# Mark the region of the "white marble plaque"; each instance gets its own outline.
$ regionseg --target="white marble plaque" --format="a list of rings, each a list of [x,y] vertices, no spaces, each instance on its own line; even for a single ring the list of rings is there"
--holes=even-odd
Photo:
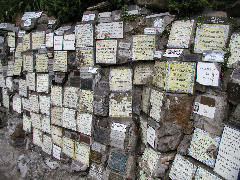
[[[8,47],[13,48],[15,48],[15,42],[16,44],[15,39],[15,32],[8,32],[7,40],[8,44]]]
[[[75,87],[65,87],[64,89],[64,93],[63,104],[65,107],[76,108],[77,108],[78,102],[78,93],[79,89]]]
[[[228,66],[230,67],[234,64],[240,61],[239,57],[240,59],[240,33],[235,33],[233,34],[232,34],[229,46],[230,48],[231,55],[228,59]]]
[[[135,69],[134,70],[134,78],[133,83],[137,85],[140,85],[150,83],[152,81],[152,77],[154,73],[153,66],[153,64],[151,63],[143,63],[145,64],[140,64],[136,65]]]
[[[116,64],[117,46],[117,40],[99,40],[97,41],[96,42],[96,63],[111,64]]]
[[[79,24],[81,25],[77,25],[75,28],[76,43],[76,47],[86,47],[93,46],[93,33],[94,33],[93,29],[93,25],[91,24]]]
[[[195,175],[195,180],[221,180],[223,179],[219,178],[206,170],[201,167],[198,167],[198,168]]]
[[[75,34],[67,34],[69,35],[65,34],[64,36],[63,45],[63,50],[75,50]]]
[[[50,114],[50,96],[39,95],[39,99],[40,113],[45,114],[49,116]]]
[[[48,59],[47,54],[36,54],[36,71],[39,72],[48,72]]]
[[[27,87],[26,80],[22,79],[19,79],[19,95],[25,97],[27,97],[28,92],[27,91]]]
[[[5,108],[9,109],[10,102],[9,97],[10,96],[6,93],[8,92],[4,93],[2,93],[2,103]]]
[[[22,106],[23,110],[30,111],[30,103],[29,99],[25,98],[22,98]]]
[[[155,47],[155,36],[153,35],[137,35],[133,36],[133,43],[132,52],[133,56],[132,59],[133,61],[140,60],[153,60]]]
[[[23,59],[22,58],[18,58],[16,59],[15,57],[14,67],[14,71],[13,75],[15,75],[19,76],[20,75],[22,71],[22,67]]]
[[[82,21],[86,21],[85,22],[89,21],[93,21],[94,20],[96,15],[94,14],[84,14],[82,17]]]
[[[30,131],[31,133],[31,118],[29,117],[25,114],[23,114],[23,129],[24,131],[29,133]]]
[[[32,72],[33,72],[33,68],[34,70],[33,65],[33,55],[24,55],[23,58],[23,71]]]
[[[45,44],[45,31],[41,32],[38,32],[32,33],[32,49],[40,49],[41,45],[44,44]]]
[[[74,140],[64,136],[63,139],[63,145],[62,152],[68,156],[68,157],[73,158],[74,158],[74,153],[75,155],[74,150],[75,143]]]
[[[10,89],[8,90],[12,92],[13,90],[13,81],[12,77],[6,77],[6,83],[5,81],[6,87],[6,88]]]
[[[118,38],[123,38],[123,22],[113,22],[109,23],[99,23],[96,27],[96,39],[104,39],[115,38],[113,39]]]
[[[32,94],[29,95],[30,108],[31,112],[34,112],[39,113],[39,102],[38,95]]]
[[[63,91],[61,86],[52,86],[51,89],[51,104],[55,106],[59,106],[62,107],[62,98],[63,100],[62,93],[63,95],[62,91]]]
[[[128,91],[132,90],[132,69],[130,69],[122,67],[123,68],[111,68],[110,71],[109,82],[111,92],[112,91]]]
[[[43,135],[43,137],[42,142],[43,140],[42,144],[43,146],[42,145],[42,150],[46,153],[50,155],[52,154],[52,141],[51,137],[47,135]]]
[[[192,137],[192,139],[188,154],[194,158],[209,166],[213,168],[215,163],[214,151],[216,151],[217,150],[220,139],[219,137],[213,137],[208,133],[207,132],[200,129],[196,128]]]
[[[202,116],[208,117],[209,118],[214,119],[216,108],[217,107],[211,107],[207,105],[199,103],[200,102],[195,102],[193,112]]]
[[[41,115],[36,113],[30,112],[31,119],[32,125],[32,127],[36,128],[41,130],[42,128]]]
[[[56,51],[54,52],[54,56],[53,71],[67,72],[67,51]]]
[[[91,114],[83,113],[79,113],[77,119],[77,126],[78,132],[82,133],[86,135],[91,136],[92,122],[92,116]]]
[[[159,18],[155,19],[153,23],[153,27],[159,32],[157,33],[162,33],[164,30],[164,19],[162,18]]]
[[[161,110],[163,103],[163,99],[164,97],[162,92],[152,89],[151,91],[150,100],[150,117],[151,117],[158,122],[160,122],[161,116],[161,111],[163,110]]]
[[[36,128],[33,128],[33,144],[37,145],[38,146],[42,147],[42,131]]]
[[[24,34],[22,40],[23,45],[22,43],[23,46],[23,51],[26,51],[31,49],[31,38],[30,34]]]
[[[51,124],[58,125],[58,126],[62,126],[62,108],[60,107],[51,107]]]
[[[194,21],[195,20],[189,20],[187,21],[175,21],[172,26],[170,33],[169,40],[168,39],[168,44],[167,46],[171,48],[188,48],[192,32]]]
[[[56,51],[63,50],[63,36],[54,36],[54,50]]]
[[[35,73],[29,73],[26,75],[26,79],[27,85],[29,90],[35,91],[36,89],[36,84]]]
[[[79,110],[80,112],[91,113],[93,112],[93,91],[87,90],[82,90],[81,88],[80,92],[79,105]]]
[[[57,146],[58,145],[53,144],[53,157],[59,160],[61,160],[61,151],[62,151],[61,147]]]
[[[219,79],[220,73],[216,64],[212,63],[210,63],[198,62],[197,67],[197,77],[196,81],[200,84],[207,86],[218,86],[219,84]]]
[[[147,128],[148,130],[147,124],[147,120],[145,120],[141,115],[140,117],[140,121],[141,135],[142,135],[141,138],[142,142],[146,145],[147,145]]]
[[[67,108],[63,108],[62,117],[62,123],[63,127],[76,131],[76,110],[71,109]]]
[[[49,75],[47,74],[37,74],[37,92],[43,92],[48,93],[49,91]]]
[[[51,134],[51,126],[50,117],[48,116],[42,115],[41,117],[42,127],[42,131],[47,133],[50,134]]]
[[[180,57],[183,51],[183,49],[167,49],[164,54],[163,56],[165,57],[174,58]]]
[[[90,146],[86,145],[82,143],[76,142],[75,145],[75,159],[80,162],[84,165],[88,166],[89,167],[90,150]]]
[[[224,178],[228,180],[237,180],[239,177],[240,157],[240,150],[239,146],[240,138],[240,131],[236,129],[234,129],[228,126],[225,126],[222,135],[217,157],[214,169],[214,171],[220,175]]]
[[[125,124],[117,123],[112,123],[110,137],[110,145],[117,148],[124,149],[124,143],[126,135],[126,130],[127,126]]]
[[[19,95],[15,94],[13,97],[13,110],[17,112],[17,113],[21,113],[22,111],[21,97]]]
[[[109,112],[109,116],[112,117],[132,117],[132,94],[130,93],[111,93],[110,95]]]
[[[18,43],[17,47],[16,48],[15,55],[15,59],[22,58],[22,54],[21,54],[23,51],[23,44],[22,43]]]
[[[147,140],[148,144],[150,144],[154,149],[155,147],[156,134],[155,129],[154,129],[150,126],[148,126],[147,131]]]
[[[7,76],[13,76],[14,72],[14,61],[8,61],[8,65]]]
[[[209,51],[204,51],[203,54],[203,61],[214,62],[223,62],[224,60],[224,58],[225,52],[220,50],[213,50]]]
[[[55,126],[51,126],[51,132],[53,143],[54,143],[59,146],[62,147],[62,134],[63,136],[62,132],[62,128]]]
[[[197,167],[189,161],[182,156],[178,154],[175,157],[174,161],[171,168],[169,176],[172,180],[178,179],[179,180],[192,180],[193,178]]]
[[[47,33],[46,36],[46,47],[49,48],[53,47],[54,45],[54,33]]]

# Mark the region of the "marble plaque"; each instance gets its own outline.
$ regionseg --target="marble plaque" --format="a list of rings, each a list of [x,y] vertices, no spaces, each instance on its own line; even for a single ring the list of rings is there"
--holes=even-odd
[[[204,50],[203,57],[203,61],[214,62],[224,62],[224,58],[225,52],[221,50],[206,50],[205,52]]]
[[[214,169],[214,171],[220,175],[224,178],[228,180],[236,180],[239,178],[240,152],[239,144],[240,140],[240,131],[236,129],[234,129],[228,126],[225,126],[222,133],[220,145],[218,151],[218,153]]]
[[[19,95],[15,94],[13,97],[13,110],[17,112],[17,113],[21,113],[22,111],[22,106],[21,97]]]
[[[23,47],[22,43],[18,43],[17,47],[16,48],[15,55],[15,59],[17,59],[22,58],[22,54],[21,54],[23,51]]]
[[[170,171],[169,176],[172,180],[176,179],[183,180],[192,180],[193,178],[197,167],[192,163],[186,159],[182,156],[178,154],[175,157],[173,164]]]
[[[71,109],[67,108],[63,108],[62,117],[62,126],[68,129],[70,129],[76,131],[76,110]]]
[[[29,99],[25,98],[22,98],[22,106],[23,110],[30,111],[30,103]]]
[[[64,36],[63,45],[63,50],[75,50],[75,34],[67,34],[69,35],[65,34]]]
[[[23,114],[23,130],[26,132],[30,133],[31,131],[31,118],[29,117],[25,114]]]
[[[54,33],[47,33],[46,36],[46,47],[48,48],[52,48],[54,45]]]
[[[33,64],[33,55],[24,55],[23,58],[23,71],[32,72],[33,72],[34,69]]]
[[[200,167],[199,166],[196,172],[195,177],[194,179],[197,180],[221,180],[221,178],[219,178],[206,170],[204,168]]]
[[[27,73],[26,78],[26,82],[29,90],[35,91],[36,89],[36,80],[35,75],[36,77],[35,73]]]
[[[207,132],[200,129],[196,128],[192,137],[192,139],[188,154],[194,158],[207,165],[213,168],[215,163],[215,160],[214,153],[216,153],[220,139],[219,137],[213,137],[208,133]]]
[[[220,73],[218,69],[219,69],[216,63],[210,63],[198,62],[197,67],[197,77],[196,81],[200,84],[207,86],[219,86],[219,79]]]
[[[205,51],[206,50],[223,50],[221,49],[225,47],[226,40],[227,41],[229,30],[229,25],[210,24],[203,24],[198,27],[197,26],[196,34],[194,52],[197,53],[201,53]]]
[[[2,93],[2,101],[3,107],[7,108],[8,109],[9,109],[10,99],[9,100],[9,95],[6,93]]]
[[[155,47],[155,36],[151,35],[135,35],[134,37],[133,35],[133,40],[132,55],[133,53],[132,59],[133,61],[140,60],[153,60]]]
[[[8,65],[7,76],[13,76],[14,72],[14,61],[8,61]]]
[[[37,74],[37,92],[43,92],[48,93],[49,91],[49,75],[47,74]]]
[[[111,64],[116,64],[117,60],[116,61],[117,49],[117,40],[99,40],[97,41],[96,42],[96,63]]]
[[[27,91],[27,87],[26,80],[23,79],[19,79],[19,95],[25,97],[27,97],[28,93]]]
[[[153,84],[155,86],[159,88],[164,88],[166,75],[166,62],[155,61],[154,69]]]
[[[37,145],[38,146],[42,147],[42,131],[36,128],[33,128],[33,144]]]
[[[15,75],[19,76],[21,74],[22,70],[22,65],[23,61],[22,58],[17,58],[16,60],[15,58],[14,66],[14,70],[13,75]]]
[[[240,55],[240,33],[235,33],[233,34],[232,34],[229,46],[230,48],[231,55],[228,59],[228,66],[231,67],[232,65],[233,64],[234,64],[240,61],[239,59]]]
[[[29,94],[29,96],[30,108],[31,112],[39,113],[39,102],[38,95],[33,94]]]
[[[57,51],[63,50],[63,36],[54,36],[54,50]]]
[[[50,103],[51,99],[50,101],[50,96],[39,95],[39,100],[40,112],[41,114],[45,114],[49,116],[50,114]]]
[[[30,34],[24,34],[22,38],[22,41],[23,51],[26,51],[31,49],[31,38]]]
[[[42,131],[47,133],[50,134],[51,134],[51,126],[50,117],[45,115],[42,115],[41,117],[42,127]]]
[[[59,160],[61,160],[61,151],[62,151],[61,147],[57,146],[58,145],[53,144],[53,157]]]
[[[41,130],[42,128],[41,115],[36,113],[30,112],[31,119],[32,125],[32,127],[36,128]]]
[[[110,89],[112,91],[131,91],[132,89],[132,69],[130,69],[122,67],[123,68],[111,68],[110,71],[109,79]]]
[[[136,66],[134,70],[134,78],[133,83],[137,85],[141,85],[151,83],[153,74],[153,64],[151,63],[143,63],[145,64],[140,64],[136,65]]]
[[[99,23],[96,27],[96,39],[109,39],[113,38],[114,39],[119,38],[123,38],[123,22],[113,22],[109,23]]]
[[[170,35],[169,37],[167,46],[171,48],[188,48],[192,32],[194,21],[195,20],[189,20],[187,21],[175,21],[172,25],[171,32],[170,30]]]
[[[51,137],[47,135],[43,135],[43,137],[42,142],[43,140],[42,145],[42,150],[46,153],[50,155],[52,154],[52,141]]]
[[[67,72],[67,51],[56,51],[54,52],[54,56],[53,71]]]
[[[125,174],[126,170],[127,162],[127,155],[125,153],[116,151],[112,151],[110,154],[108,165],[108,168],[122,174]]]
[[[94,20],[96,16],[95,14],[84,14],[82,17],[82,21],[88,22],[89,21],[94,21]]]
[[[91,178],[97,180],[103,180],[103,177],[104,167],[100,165],[93,163],[92,163],[89,171],[88,178]]]
[[[81,25],[77,25],[75,28],[76,43],[76,47],[86,47],[93,46],[93,33],[94,33],[93,29],[93,25],[91,24],[79,24]]]
[[[144,117],[143,119],[143,116],[140,116],[140,123],[141,135],[141,139],[144,144],[147,145],[147,129],[148,129],[147,125],[147,121]]]
[[[41,45],[45,44],[45,31],[41,32],[38,32],[32,33],[32,49],[40,49]]]
[[[149,145],[150,143],[151,147],[155,148],[156,146],[155,142],[156,144],[156,134],[155,129],[150,126],[148,126],[147,131],[147,141]]]
[[[62,134],[63,136],[62,132],[62,128],[55,126],[51,126],[51,132],[53,143],[54,143],[59,146],[62,147]]]
[[[83,113],[79,113],[77,119],[77,128],[78,132],[82,133],[86,135],[91,136],[92,122],[92,116],[91,114]]]
[[[62,93],[63,95],[62,91],[63,91],[61,86],[52,86],[51,89],[51,103],[52,105],[62,107],[62,100],[63,102],[62,98],[63,100]]]
[[[8,88],[8,90],[12,92],[13,90],[13,78],[11,77],[6,77],[5,84],[6,84],[6,88]]]
[[[85,66],[93,66],[94,64],[94,51],[93,47],[81,47],[83,48],[78,48],[76,54],[77,57],[79,61],[80,65]]]
[[[8,44],[8,47],[13,48],[15,48],[15,42],[16,44],[15,39],[15,32],[8,32],[7,40]]]
[[[207,118],[214,119],[216,108],[217,107],[213,107],[205,104],[198,103],[200,102],[195,102],[194,105],[193,112],[202,116],[209,117]]]
[[[76,142],[75,145],[75,159],[84,165],[87,165],[85,166],[89,167],[89,163],[90,159],[89,160],[90,152],[90,146],[86,145],[82,143]]]
[[[73,108],[77,108],[78,102],[78,93],[79,89],[75,87],[66,87],[64,88],[64,92],[63,105],[66,107]]]
[[[116,123],[112,123],[110,137],[110,144],[113,148],[114,147],[121,149],[124,149],[124,143],[126,135],[126,130],[127,126],[124,124]]]
[[[80,91],[79,106],[79,110],[80,112],[91,113],[93,112],[93,91],[87,90],[85,90],[81,89]]]
[[[51,124],[58,125],[58,126],[62,126],[62,108],[60,107],[51,107]]]
[[[151,117],[158,122],[160,122],[161,117],[161,113],[162,109],[160,108],[162,108],[164,95],[162,92],[152,89],[151,91],[150,100],[150,117]]]
[[[167,70],[166,79],[165,90],[170,91],[175,91],[184,93],[188,93],[193,94],[193,90],[195,75],[195,63],[179,62],[172,61],[170,62],[171,61],[167,62]]]
[[[110,95],[109,112],[109,116],[112,117],[132,117],[132,94],[130,93],[111,93]]]
[[[63,139],[63,145],[62,152],[68,156],[68,157],[73,158],[74,158],[74,148],[75,144],[74,140],[64,136]]]
[[[177,58],[181,56],[183,52],[183,49],[167,49],[163,55],[164,57],[173,58]]]
[[[36,54],[36,71],[39,72],[48,72],[48,59],[47,54]]]

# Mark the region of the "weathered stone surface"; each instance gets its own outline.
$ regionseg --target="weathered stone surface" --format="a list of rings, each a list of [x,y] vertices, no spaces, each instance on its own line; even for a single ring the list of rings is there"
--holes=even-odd
[[[177,149],[177,152],[182,155],[187,155],[188,153],[188,149],[190,146],[191,141],[192,137],[192,135],[185,135],[182,140]]]
[[[239,128],[240,128],[240,105],[239,103],[230,117],[229,122],[235,126]]]
[[[227,88],[228,99],[231,103],[235,105],[239,103],[240,103],[240,84],[233,83],[229,82],[231,83],[228,83]]]

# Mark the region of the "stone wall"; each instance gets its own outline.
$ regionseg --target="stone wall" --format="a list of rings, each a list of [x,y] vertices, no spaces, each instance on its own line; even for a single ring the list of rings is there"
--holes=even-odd
[[[233,32],[227,17],[203,17],[200,23],[197,19],[181,20],[168,13],[152,14],[147,10],[133,5],[123,17],[122,11],[104,12],[90,11],[83,13],[82,22],[60,26],[56,20],[42,12],[30,12],[24,14],[18,27],[8,23],[0,23],[0,56],[1,60],[0,69],[1,107],[0,120],[0,126],[12,126],[9,131],[12,143],[21,145],[25,138],[30,138],[36,149],[42,149],[44,155],[77,167],[84,177],[90,179],[204,179],[237,179],[240,162],[239,158],[240,150],[238,145],[240,141],[239,120],[240,80],[239,76],[240,48],[240,32]]]

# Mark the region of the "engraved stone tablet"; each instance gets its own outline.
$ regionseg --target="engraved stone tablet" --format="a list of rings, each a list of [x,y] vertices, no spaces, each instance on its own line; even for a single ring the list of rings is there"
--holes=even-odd
[[[110,136],[110,145],[117,148],[122,149],[124,149],[124,143],[126,134],[126,130],[127,126],[124,124],[116,123],[112,123],[111,131]]]
[[[59,160],[61,160],[61,151],[62,151],[61,147],[57,146],[58,145],[53,144],[53,157]]]
[[[62,147],[62,128],[55,126],[51,126],[51,132],[53,143],[54,143],[59,146]]]
[[[13,48],[15,48],[15,32],[8,32],[7,40],[8,44],[8,47]]]
[[[14,72],[14,61],[8,61],[8,65],[7,76],[13,76]]]
[[[153,64],[151,63],[143,63],[145,64],[140,64],[136,65],[135,69],[134,70],[134,78],[133,83],[137,85],[140,85],[150,83],[152,81],[153,71]]]
[[[23,65],[23,71],[32,72],[33,72],[33,56],[31,55],[24,55],[23,58],[23,62],[24,60]]]
[[[2,94],[2,100],[3,102],[2,103],[5,108],[9,109],[9,102],[10,104],[9,99],[9,95],[6,93],[8,92]]]
[[[132,69],[130,69],[122,67],[123,68],[111,68],[110,71],[109,82],[110,86],[110,90],[113,91],[128,91],[132,90]]]
[[[203,57],[203,61],[214,62],[223,62],[224,60],[224,58],[225,52],[221,50],[206,50],[205,52],[204,50]]]
[[[109,116],[114,117],[132,117],[132,97],[131,93],[111,93],[110,96],[109,114]]]
[[[58,125],[58,126],[62,126],[62,108],[60,107],[51,107],[51,124]]]
[[[26,80],[22,79],[19,79],[19,95],[25,97],[27,97],[28,92],[27,91],[27,87]]]
[[[164,57],[173,58],[177,58],[181,56],[183,51],[183,49],[167,49],[163,55]]]
[[[17,112],[17,113],[21,113],[22,111],[21,97],[17,94],[16,93],[13,97],[13,110]]]
[[[22,57],[20,58],[15,59],[14,66],[14,71],[13,75],[18,75],[19,76],[21,74],[22,70],[22,65],[23,61]]]
[[[36,54],[36,71],[39,72],[48,72],[48,58],[46,54]]]
[[[42,115],[41,119],[42,125],[42,131],[47,133],[50,134],[51,134],[51,126],[50,117],[48,116]]]
[[[223,50],[221,49],[225,47],[226,40],[227,41],[229,30],[229,25],[225,25],[209,24],[204,24],[197,27],[196,34],[194,52],[197,53],[201,53],[205,51],[206,50]]]
[[[63,108],[62,117],[62,123],[63,127],[76,131],[76,110],[71,109],[67,108]]]
[[[74,158],[74,148],[75,144],[74,140],[64,136],[63,139],[63,147],[62,152],[66,154],[68,157],[73,158]]]
[[[78,90],[80,89],[73,87],[65,87],[64,90],[64,96],[63,105],[67,107],[73,108],[77,108],[78,102]]]
[[[35,91],[36,90],[36,86],[35,73],[28,73],[26,76],[26,82],[29,90]]]
[[[153,84],[154,85],[160,88],[164,88],[165,83],[166,71],[166,62],[155,61],[154,69]]]
[[[54,33],[47,33],[46,36],[46,47],[49,48],[53,47],[54,37]]]
[[[32,33],[32,49],[40,49],[41,45],[45,44],[45,33],[44,31],[42,32],[38,32]]]
[[[133,58],[132,56],[133,61],[140,60],[153,60],[154,55],[155,43],[155,36],[151,35],[136,35],[134,36],[133,37],[133,45],[132,50]]]
[[[48,93],[49,91],[49,75],[47,74],[37,74],[37,92],[43,92]]]
[[[163,104],[163,100],[164,96],[162,92],[152,89],[151,91],[150,102],[150,117],[151,117],[158,122],[160,122],[161,117],[161,113],[162,109],[161,109]]]
[[[67,51],[56,51],[54,52],[54,56],[53,71],[67,72]]]
[[[109,158],[108,167],[113,170],[123,174],[125,174],[126,170],[127,156],[125,153],[120,152],[116,151],[112,151]]]
[[[59,106],[62,107],[62,98],[63,100],[62,93],[62,87],[60,86],[52,86],[51,89],[51,104],[55,106]]]
[[[189,155],[196,159],[213,168],[215,163],[215,159],[214,154],[217,152],[218,144],[220,140],[220,138],[218,137],[211,137],[211,135],[205,131],[197,128],[194,130],[194,132],[189,150]]]
[[[63,36],[54,36],[54,50],[56,51],[59,50],[57,51],[62,50],[63,50]]]
[[[67,34],[69,35],[65,34],[64,36],[63,45],[63,50],[75,50],[75,35],[73,34]]]
[[[42,131],[36,128],[33,128],[33,144],[37,145],[38,146],[42,147]]]
[[[81,88],[80,92],[79,105],[79,110],[80,112],[91,113],[93,112],[93,91],[87,90],[82,90]]]
[[[40,109],[40,113],[45,114],[49,116],[50,114],[50,97],[48,96],[39,95],[39,101]]]
[[[173,164],[170,171],[169,177],[173,180],[173,179],[192,180],[193,178],[197,167],[189,161],[182,156],[178,154],[175,157]]]
[[[189,47],[189,43],[192,32],[194,21],[195,20],[189,20],[187,21],[175,21],[172,26],[170,33],[169,40],[168,39],[168,44],[167,46],[171,48],[187,48]]]
[[[29,95],[30,108],[31,112],[34,112],[39,113],[39,104],[38,95],[32,94]]]
[[[171,62],[167,62],[167,72],[166,79],[165,90],[170,91],[175,91],[179,92],[188,93],[192,94],[193,92],[194,81],[195,75],[195,63],[180,62],[176,62],[172,61]]]
[[[79,113],[77,119],[77,126],[78,132],[80,132],[86,135],[91,136],[92,122],[92,115],[90,114],[83,113]]]
[[[22,43],[23,46],[23,51],[26,51],[31,49],[31,43],[30,34],[24,34],[22,40],[23,45]]]
[[[42,125],[41,118],[40,114],[35,113],[31,112],[30,113],[31,117],[32,127],[36,128],[41,130],[42,129]]]
[[[116,64],[117,45],[117,40],[100,40],[96,42],[96,63],[115,64]]]
[[[232,128],[228,126],[225,126],[222,135],[220,144],[216,161],[214,169],[214,171],[220,175],[224,178],[228,180],[237,180],[239,176],[240,155],[240,150],[239,146],[240,138],[240,131]]]
[[[229,47],[230,47],[231,56],[228,59],[228,66],[230,67],[234,64],[240,61],[239,59],[240,55],[240,33],[234,33],[231,37],[230,43]]]
[[[84,165],[88,166],[89,168],[89,160],[90,152],[90,148],[89,146],[82,143],[76,142],[75,145],[75,159],[80,162]]]
[[[94,64],[94,51],[93,47],[81,47],[83,48],[78,48],[76,52],[76,56],[80,64],[80,65],[85,66],[93,66]]]
[[[91,24],[80,24],[81,25],[77,25],[75,28],[76,43],[76,47],[86,47],[93,46],[93,25]]]
[[[43,139],[42,146],[43,144],[42,149],[43,151],[48,154],[51,155],[52,151],[52,141],[51,137],[47,135],[43,135]]]
[[[26,132],[31,132],[31,118],[29,117],[25,114],[23,114],[23,130]]]
[[[29,99],[25,98],[22,98],[22,106],[23,110],[30,111],[30,104]]]
[[[99,23],[96,27],[96,39],[101,39],[118,38],[123,38],[123,22],[113,22],[109,23]]]

